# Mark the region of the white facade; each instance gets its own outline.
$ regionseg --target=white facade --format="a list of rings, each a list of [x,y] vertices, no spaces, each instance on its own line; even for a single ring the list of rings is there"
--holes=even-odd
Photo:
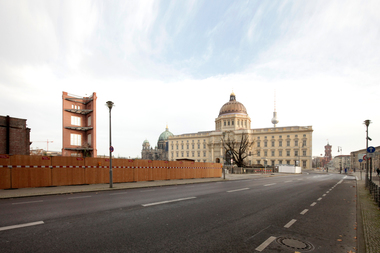
[[[312,126],[300,126],[278,127],[251,129],[251,120],[243,104],[236,101],[236,96],[232,93],[230,97],[230,101],[223,105],[218,116],[215,120],[215,130],[211,131],[171,136],[168,140],[169,142],[169,160],[184,159],[192,159],[198,162],[216,162],[225,163],[225,152],[223,148],[222,141],[223,133],[227,132],[235,136],[236,141],[240,139],[242,134],[247,133],[250,141],[254,142],[245,161],[246,165],[258,164],[267,165],[273,165],[286,164],[300,166],[305,169],[311,169],[312,163]]]

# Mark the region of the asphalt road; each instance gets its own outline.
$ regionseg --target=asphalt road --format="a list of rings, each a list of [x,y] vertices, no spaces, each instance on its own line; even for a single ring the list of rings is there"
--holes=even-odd
[[[198,184],[75,194],[0,200],[0,253],[10,252],[298,252],[346,252],[355,251],[356,243],[356,182],[354,177],[337,174],[303,174],[262,178],[249,177],[242,180],[217,182]]]

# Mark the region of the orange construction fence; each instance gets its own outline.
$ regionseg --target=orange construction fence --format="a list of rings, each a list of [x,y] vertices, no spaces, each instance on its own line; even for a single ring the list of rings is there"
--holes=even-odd
[[[56,156],[58,157],[40,156],[14,155],[0,155],[0,189],[24,188],[33,187],[56,186],[109,183],[110,158],[89,158]],[[222,166],[218,163],[209,163],[185,161],[166,161],[131,159],[112,159],[113,182],[118,183],[144,181],[184,179],[203,178],[216,178],[222,176]]]

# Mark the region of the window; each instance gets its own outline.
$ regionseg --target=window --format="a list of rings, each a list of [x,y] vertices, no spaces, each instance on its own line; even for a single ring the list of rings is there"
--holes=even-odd
[[[303,167],[306,167],[306,161],[302,161],[303,165]]]
[[[171,152],[171,157],[174,158],[174,152]]]
[[[184,145],[182,143],[181,145],[181,149],[184,149]]]
[[[271,166],[274,166],[275,165],[275,161],[273,160],[271,160]]]
[[[291,137],[289,136],[291,135],[287,135],[287,138]]]
[[[198,157],[200,157],[200,151],[198,151]]]
[[[296,139],[298,136],[299,135],[295,135]]]
[[[176,148],[178,151],[178,144],[176,144]]]
[[[290,141],[287,141],[287,146],[290,146]]]
[[[257,147],[260,147],[260,142],[257,142]]]
[[[174,149],[174,145],[172,143],[171,147],[172,151]]]
[[[275,151],[271,151],[271,155],[272,157],[275,156]]]
[[[282,138],[282,135],[280,135],[279,138]]]
[[[273,147],[275,146],[275,142],[273,140],[271,143],[272,148]]]
[[[204,142],[203,147],[205,150],[206,148],[206,144]]]
[[[304,134],[303,137],[306,137],[306,134]]]
[[[226,126],[226,121],[224,121],[224,126]]]
[[[298,140],[295,140],[295,146],[298,146]]]
[[[267,147],[267,141],[264,142],[264,147]]]
[[[189,157],[189,151],[186,152],[187,157]]]
[[[203,151],[203,156],[206,157],[206,151]]]
[[[279,150],[279,156],[282,156],[282,150]]]
[[[275,136],[272,136],[272,140],[274,137]]]
[[[81,146],[81,135],[75,134],[70,134],[70,145],[77,146]]]
[[[200,144],[198,142],[198,149],[200,149]]]
[[[87,143],[91,146],[92,141],[91,143],[91,136],[92,138],[91,134],[88,134],[87,137]]]
[[[258,141],[260,138],[261,137],[257,137]]]
[[[81,126],[81,119],[80,117],[72,116],[71,117],[71,125]]]
[[[176,157],[178,157],[178,150],[176,153]]]
[[[257,164],[260,164],[260,160],[257,160]]]
[[[232,125],[234,125],[234,121],[232,119]]]
[[[282,165],[282,160],[279,160],[279,164]]]
[[[187,149],[189,149],[189,144],[187,144]]]
[[[279,140],[279,147],[282,147],[282,140]]]
[[[265,139],[267,139],[267,136],[265,136]]]
[[[194,149],[194,144],[192,144],[192,149]]]
[[[290,165],[290,160],[287,160],[286,163],[288,165]]]
[[[92,125],[91,122],[92,119],[90,115],[87,120],[88,120],[87,125],[87,126],[91,126]]]
[[[228,127],[230,125],[230,121],[228,121]]]
[[[184,157],[184,152],[182,150],[181,155],[181,157]]]
[[[303,147],[306,147],[306,140],[303,140]]]
[[[264,156],[267,157],[267,151],[264,151]]]
[[[295,150],[294,153],[295,156],[298,156],[298,150]]]
[[[306,156],[306,150],[303,150],[303,156]]]
[[[196,152],[192,151],[192,157],[194,157],[195,153]]]
[[[260,156],[260,151],[257,151],[257,156]]]
[[[290,151],[288,149],[286,152],[286,156],[290,156]]]

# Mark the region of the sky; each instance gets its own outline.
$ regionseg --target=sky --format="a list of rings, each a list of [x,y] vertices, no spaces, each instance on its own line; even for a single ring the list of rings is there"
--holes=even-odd
[[[277,127],[294,126],[313,126],[313,156],[324,154],[324,145],[332,144],[333,156],[338,155],[338,146],[342,148],[343,155],[366,147],[364,120],[371,119],[369,128],[370,146],[380,146],[380,116],[379,109],[380,83],[380,1],[334,0],[309,1],[241,0],[129,1],[65,1],[47,0],[19,1],[3,0],[0,4],[0,115],[26,119],[31,132],[32,148],[46,148],[49,139],[49,151],[60,151],[62,147],[62,91],[85,97],[97,92],[97,145],[98,155],[108,154],[109,143],[108,112],[106,101],[112,100],[116,106],[112,109],[112,141],[115,157],[141,157],[142,142],[147,139],[153,147],[167,126],[174,135],[214,130],[220,108],[227,102],[232,91],[236,94],[236,99],[245,106],[252,121],[251,128],[272,128],[275,95],[279,122]]]

